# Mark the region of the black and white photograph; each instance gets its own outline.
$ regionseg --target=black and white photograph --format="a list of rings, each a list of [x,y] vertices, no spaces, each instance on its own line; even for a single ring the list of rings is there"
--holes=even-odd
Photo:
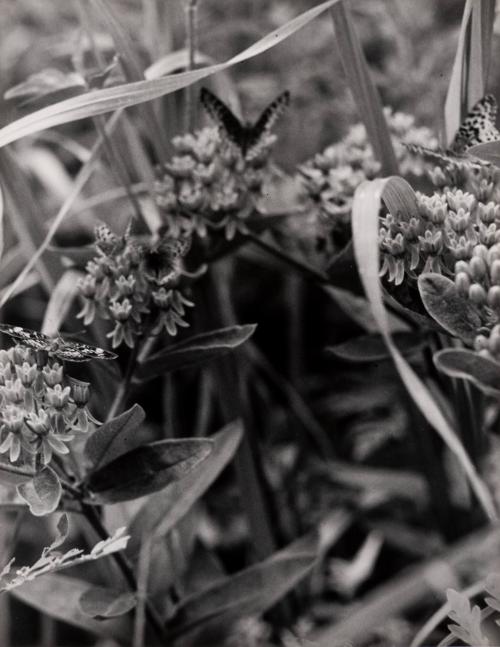
[[[0,647],[500,647],[500,117],[500,0],[0,0]]]

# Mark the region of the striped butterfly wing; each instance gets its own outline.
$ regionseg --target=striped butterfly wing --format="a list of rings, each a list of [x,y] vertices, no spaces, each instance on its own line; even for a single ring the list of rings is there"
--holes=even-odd
[[[18,326],[6,324],[0,324],[0,331],[18,340],[24,345],[35,351],[44,351],[61,359],[72,361],[87,361],[91,359],[104,359],[109,360],[118,357],[115,353],[96,347],[58,337],[55,339],[36,331]]]
[[[441,149],[434,150],[411,144],[403,144],[411,153],[422,156],[426,160],[441,166],[450,164],[456,166],[490,166],[489,162],[480,159],[467,153],[468,149],[477,144],[500,140],[500,133],[495,124],[497,109],[497,103],[493,95],[486,95],[475,104],[464,120],[457,132],[449,148],[445,150]]]
[[[226,134],[233,143],[241,149],[243,148],[246,135],[246,131],[245,127],[224,102],[222,101],[206,88],[202,88],[200,94],[200,99],[203,106],[207,112],[211,117]]]

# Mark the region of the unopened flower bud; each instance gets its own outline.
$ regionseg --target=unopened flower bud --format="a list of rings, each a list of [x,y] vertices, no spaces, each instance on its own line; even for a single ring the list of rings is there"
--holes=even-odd
[[[478,283],[475,283],[470,286],[469,291],[469,299],[474,303],[479,306],[484,305],[487,301],[487,294],[484,288]]]
[[[471,285],[469,277],[465,272],[461,272],[455,275],[455,284],[460,294],[465,297],[468,296],[470,285]]]
[[[471,259],[469,264],[472,277],[474,279],[477,281],[481,280],[486,274],[486,264],[482,258],[478,256],[473,256]]]
[[[71,393],[73,400],[76,405],[80,407],[85,406],[88,402],[90,398],[90,384],[86,382],[72,378],[68,378],[71,386]]]
[[[491,308],[496,310],[500,310],[500,286],[496,285],[489,288],[488,293],[488,304]]]

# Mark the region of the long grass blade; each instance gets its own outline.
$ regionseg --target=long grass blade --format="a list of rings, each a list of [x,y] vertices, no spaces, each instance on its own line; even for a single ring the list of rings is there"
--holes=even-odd
[[[382,171],[384,175],[398,174],[398,167],[387,124],[384,116],[382,103],[378,92],[373,83],[369,69],[354,27],[349,7],[345,1],[341,1],[330,9],[334,25],[336,38],[343,68],[361,118],[364,124],[376,157],[382,165]]]
[[[26,136],[51,127],[132,106],[169,94],[254,57],[274,47],[294,34],[341,0],[328,0],[303,13],[271,32],[249,47],[225,62],[204,68],[154,79],[124,84],[110,88],[90,92],[62,101],[21,118],[0,129],[0,148]]]
[[[361,280],[372,309],[372,313],[376,321],[402,381],[411,397],[426,419],[435,429],[448,447],[456,456],[470,483],[471,487],[488,518],[494,520],[497,515],[491,495],[478,474],[471,460],[435,399],[421,380],[402,356],[392,339],[387,313],[384,305],[379,276],[379,249],[378,245],[379,225],[379,212],[385,198],[390,211],[398,207],[398,192],[401,196],[399,208],[406,209],[413,191],[409,185],[400,178],[387,178],[382,180],[366,181],[360,185],[354,196],[352,221],[354,252]]]
[[[38,246],[36,246],[26,265],[17,278],[2,295],[0,299],[0,309],[17,290],[48,248],[54,236],[62,222],[70,212],[73,205],[86,183],[89,179],[97,163],[101,149],[104,143],[103,137],[99,137],[95,143],[88,161],[80,170],[77,176],[72,190],[59,210],[50,227],[48,232]],[[121,117],[122,111],[117,111],[108,121],[104,130],[107,134],[111,133]],[[0,155],[0,171],[2,168],[2,159]],[[53,281],[50,286],[53,287]]]

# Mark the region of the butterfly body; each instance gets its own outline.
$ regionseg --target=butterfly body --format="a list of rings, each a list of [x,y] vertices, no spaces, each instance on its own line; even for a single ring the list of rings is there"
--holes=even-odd
[[[500,133],[495,124],[497,112],[497,103],[493,95],[485,95],[472,108],[462,123],[448,149],[433,150],[411,144],[405,144],[406,148],[414,154],[419,154],[429,161],[439,164],[447,163],[457,166],[490,166],[490,163],[468,153],[469,149],[475,145],[487,142],[500,141]]]
[[[181,266],[183,257],[188,253],[191,245],[191,238],[186,236],[181,236],[177,238],[162,238],[150,247],[144,249],[146,277],[159,286],[164,286],[177,278],[181,272]]]
[[[77,342],[67,340],[60,336],[53,338],[36,331],[18,326],[4,324],[0,324],[0,332],[8,335],[18,340],[24,345],[36,351],[42,351],[63,360],[72,361],[88,361],[92,359],[100,359],[111,360],[118,356],[114,353],[100,348]]]
[[[289,104],[290,96],[288,90],[281,94],[267,106],[255,122],[243,122],[231,111],[227,105],[206,88],[202,88],[200,95],[201,102],[207,112],[218,125],[232,143],[239,148],[244,158],[251,157],[253,152],[258,149],[260,144]]]

